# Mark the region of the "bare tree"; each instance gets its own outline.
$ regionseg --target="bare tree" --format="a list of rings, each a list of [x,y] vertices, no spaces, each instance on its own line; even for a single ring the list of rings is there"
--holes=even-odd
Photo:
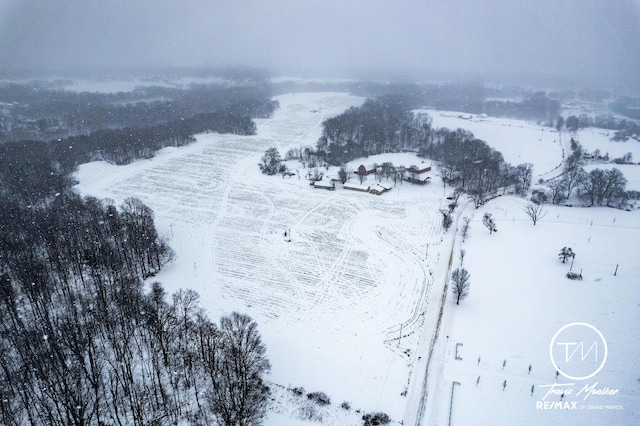
[[[446,232],[450,228],[453,222],[453,219],[451,211],[441,210],[439,211],[443,214],[443,218],[442,225]]]
[[[212,391],[209,398],[210,407],[219,424],[227,426],[247,426],[259,423],[265,413],[269,397],[268,387],[263,383],[263,377],[270,369],[270,364],[266,357],[266,349],[257,330],[257,324],[248,316],[235,312],[230,315],[222,318],[220,327],[222,366],[217,372]]]
[[[319,181],[323,179],[324,173],[317,167],[316,167],[312,169],[311,174],[311,179],[314,181]]]
[[[560,179],[562,187],[566,190],[565,198],[569,199],[573,191],[576,187],[580,187],[587,178],[587,174],[581,166],[580,168],[577,162],[575,163],[569,163],[565,164],[564,173]]]
[[[382,173],[388,181],[390,177],[392,177],[395,171],[395,166],[390,162],[383,162],[381,166],[382,171],[381,175]]]
[[[558,255],[558,256],[562,262],[563,263],[565,263],[568,258],[574,258],[575,254],[571,248],[563,247]]]
[[[533,166],[531,163],[525,163],[523,164],[519,164],[516,168],[517,175],[516,194],[526,194],[528,191],[531,185]]]
[[[470,287],[470,275],[466,269],[462,268],[457,268],[459,269],[454,270],[451,276],[452,284],[452,291],[456,299],[456,304],[460,305],[459,304],[460,300],[464,299],[468,295]]]
[[[606,203],[609,206],[612,200],[622,199],[627,181],[623,174],[616,168],[608,170],[604,170],[597,168],[586,174],[586,179],[582,182],[583,198],[589,201],[591,205]]]
[[[565,193],[567,190],[566,186],[566,182],[562,178],[554,179],[547,182],[550,192],[551,200],[553,204],[558,204],[565,199]]]
[[[542,204],[528,203],[524,210],[526,214],[532,221],[534,226],[536,225],[537,221],[544,217],[547,213]]]
[[[491,213],[485,213],[483,217],[483,223],[488,230],[490,231],[490,234],[497,231],[497,229],[495,223],[495,219],[493,218]]]
[[[468,194],[473,201],[474,203],[475,208],[477,209],[486,202],[488,195],[488,194],[483,188],[479,187],[476,187],[469,190]]]
[[[347,181],[350,177],[351,171],[347,164],[342,164],[344,165],[341,165],[338,172],[338,176],[342,184],[346,183]]]
[[[464,243],[466,239],[469,235],[470,219],[471,218],[466,217],[463,217],[463,224],[462,226],[460,235],[463,237],[463,241]]]

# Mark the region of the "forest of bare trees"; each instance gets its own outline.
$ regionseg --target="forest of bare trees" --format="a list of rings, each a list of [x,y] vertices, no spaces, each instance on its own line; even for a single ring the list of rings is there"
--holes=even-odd
[[[98,158],[120,164],[151,156],[161,147],[191,142],[193,134],[209,130],[245,134],[256,132],[251,114],[270,114],[278,103],[260,100],[240,102],[210,113],[194,114],[187,119],[132,129],[102,129],[85,136],[73,136],[48,142],[14,141],[0,143],[0,424],[10,426],[27,425],[155,425],[178,424],[239,426],[258,424],[265,413],[269,390],[262,380],[271,367],[255,321],[237,312],[221,318],[219,325],[208,319],[195,291],[181,290],[169,296],[153,277],[175,256],[172,250],[156,231],[153,211],[138,199],[129,198],[117,206],[113,201],[81,196],[73,190],[73,172],[79,164]],[[44,100],[40,108],[52,106]]]
[[[461,129],[432,128],[432,121],[428,114],[421,112],[414,112],[407,109],[409,105],[402,96],[385,95],[375,99],[367,99],[361,107],[352,107],[342,114],[324,121],[322,135],[318,142],[316,152],[306,154],[320,159],[320,163],[332,165],[342,165],[353,159],[383,153],[408,151],[437,161],[440,174],[444,181],[459,188],[470,196],[474,201],[476,208],[483,204],[501,188],[512,187],[517,194],[525,195],[531,187],[533,165],[526,163],[515,166],[505,162],[501,153],[492,148],[485,142],[474,137],[471,132]]]
[[[173,252],[157,234],[151,210],[137,199],[127,199],[119,208],[110,202],[66,192],[41,205],[24,206],[17,203],[2,203],[0,210],[0,370],[0,423],[6,425],[125,425],[176,424],[182,421],[201,424],[242,425],[252,424],[264,415],[268,391],[261,378],[270,368],[255,322],[237,312],[222,318],[220,325],[210,322],[199,303],[199,296],[193,290],[180,290],[168,300],[162,285],[156,281],[146,292],[142,280],[153,276],[172,258]]]
[[[317,144],[317,156],[323,159],[330,165],[340,165],[355,158],[390,152],[416,151],[428,143],[431,130],[431,118],[425,113],[416,113],[410,112],[402,97],[389,95],[374,99],[367,99],[361,107],[353,107],[338,116],[325,120],[323,124],[323,133]]]

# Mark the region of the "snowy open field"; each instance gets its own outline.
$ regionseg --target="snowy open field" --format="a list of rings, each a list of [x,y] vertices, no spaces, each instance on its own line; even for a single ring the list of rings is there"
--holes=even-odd
[[[457,247],[465,249],[464,266],[471,274],[471,294],[458,306],[450,299],[444,327],[449,338],[442,340],[438,349],[445,362],[438,380],[447,394],[437,406],[437,417],[442,424],[448,421],[452,387],[455,380],[452,424],[500,424],[637,424],[640,419],[640,363],[637,358],[640,339],[640,293],[638,289],[640,274],[640,224],[637,213],[601,208],[573,208],[548,206],[546,215],[535,227],[523,212],[524,200],[508,197],[495,200],[474,212],[471,238]],[[590,380],[570,380],[557,375],[548,355],[551,338],[560,327],[573,322],[586,322],[599,329],[608,344],[608,357],[602,371]],[[595,405],[594,409],[545,411],[537,408],[537,401],[560,402],[560,395],[544,396],[549,389],[540,385],[576,383],[572,395],[567,394],[563,401],[576,401],[577,405]],[[565,277],[571,264],[558,261],[557,253],[566,245],[577,253],[572,270],[583,274],[583,281],[572,281]],[[577,395],[584,384],[618,389],[619,393],[611,396]],[[491,212],[497,219],[499,232],[491,235],[481,222],[483,212]],[[459,342],[458,354],[463,360],[455,360],[456,346]],[[595,362],[592,352],[585,362]],[[455,259],[454,267],[460,266],[460,258]],[[504,392],[502,386],[505,379],[507,383]]]
[[[577,135],[577,139],[585,150],[591,153],[598,148],[603,156],[608,153],[611,159],[620,158],[630,151],[632,154],[632,161],[636,163],[640,162],[640,142],[631,139],[624,142],[620,142],[609,140],[614,135],[615,131],[603,129],[588,128],[578,130]]]
[[[503,154],[506,161],[514,165],[526,162],[534,162],[534,176],[546,173],[557,168],[562,157],[562,148],[569,150],[569,142],[572,136],[580,143],[585,151],[592,152],[599,148],[602,155],[609,154],[610,159],[619,158],[631,151],[634,163],[640,162],[640,142],[629,140],[625,142],[617,142],[610,139],[616,133],[612,130],[591,128],[579,129],[575,135],[563,130],[560,138],[557,130],[536,124],[519,120],[507,119],[498,119],[474,114],[424,109],[433,119],[433,127],[444,127],[452,129],[461,128],[469,130],[478,138],[486,141],[492,146]]]
[[[289,147],[316,144],[323,120],[365,100],[337,92],[278,96],[281,107],[270,120],[258,120],[257,136],[205,134],[189,147],[165,149],[153,159],[118,167],[99,162],[82,165],[77,175],[81,193],[121,200],[132,196],[140,198],[156,212],[156,224],[178,255],[156,278],[171,292],[188,287],[200,292],[202,304],[214,319],[235,310],[248,313],[258,322],[272,365],[270,379],[276,400],[265,424],[272,426],[310,424],[297,419],[302,403],[281,387],[303,386],[307,392],[322,391],[332,397],[331,407],[316,409],[326,425],[361,425],[359,410],[387,412],[394,421],[415,425],[418,411],[424,409],[421,425],[448,424],[452,384],[456,380],[451,424],[631,424],[640,421],[640,377],[638,351],[640,344],[640,261],[640,222],[637,210],[630,212],[601,208],[547,207],[549,213],[534,227],[522,211],[525,199],[502,196],[476,211],[470,204],[459,208],[460,215],[472,217],[471,237],[463,244],[452,230],[443,234],[439,208],[447,204],[443,187],[434,173],[432,185],[415,186],[405,183],[380,196],[343,190],[329,191],[310,188],[301,169],[301,179],[262,176],[257,165],[265,149],[276,146],[283,156]],[[575,321],[588,322],[601,330],[608,343],[609,357],[602,371],[592,381],[620,390],[616,396],[591,396],[589,401],[623,405],[621,410],[536,411],[543,387],[530,394],[530,387],[553,383],[556,377],[549,356],[549,341],[561,326]],[[534,176],[548,174],[560,164],[563,152],[555,131],[515,120],[490,120],[474,128],[472,120],[446,121],[433,111],[434,126],[464,127],[502,152],[510,163],[533,162]],[[471,274],[471,295],[457,307],[448,294],[426,381],[427,405],[420,404],[425,386],[425,372],[449,266],[458,267],[460,247],[467,251],[463,264]],[[563,276],[569,268],[556,258],[562,246],[571,246],[577,254],[573,268],[583,270],[583,281],[571,281]],[[484,211],[493,212],[500,232],[491,236],[480,221]],[[384,159],[408,166],[411,158],[390,155]],[[351,402],[351,412],[338,407],[344,400]],[[460,360],[455,359],[456,343],[462,343]],[[382,160],[370,158],[361,161],[366,164]]]
[[[534,177],[553,171],[560,171],[563,157],[563,146],[566,146],[555,129],[538,125],[534,123],[511,119],[497,119],[481,115],[424,109],[433,119],[433,128],[440,127],[454,129],[461,128],[471,131],[475,137],[485,141],[495,149],[501,152],[505,161],[515,165],[528,162],[534,164]],[[563,139],[568,137],[563,134]]]

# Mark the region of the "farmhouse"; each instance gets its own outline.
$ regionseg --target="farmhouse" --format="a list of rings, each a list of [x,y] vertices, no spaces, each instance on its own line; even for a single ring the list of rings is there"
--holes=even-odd
[[[350,184],[346,184],[346,182],[343,186],[344,189],[356,191],[365,192],[369,192],[370,188],[371,187],[366,185]]]

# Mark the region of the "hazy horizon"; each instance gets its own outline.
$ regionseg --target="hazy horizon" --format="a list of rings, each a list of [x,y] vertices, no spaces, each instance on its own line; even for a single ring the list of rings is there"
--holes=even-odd
[[[273,74],[353,78],[382,77],[414,81],[435,76],[486,80],[504,78],[525,83],[537,80],[559,81],[568,86],[587,86],[639,92],[640,85],[640,0],[543,0],[525,3],[508,0],[399,1],[393,2],[379,0],[327,1],[281,0],[272,2],[195,0],[191,2],[138,0],[134,2],[119,0],[84,2],[56,0],[0,0],[0,68],[8,72],[99,71],[241,67],[268,69]]]

